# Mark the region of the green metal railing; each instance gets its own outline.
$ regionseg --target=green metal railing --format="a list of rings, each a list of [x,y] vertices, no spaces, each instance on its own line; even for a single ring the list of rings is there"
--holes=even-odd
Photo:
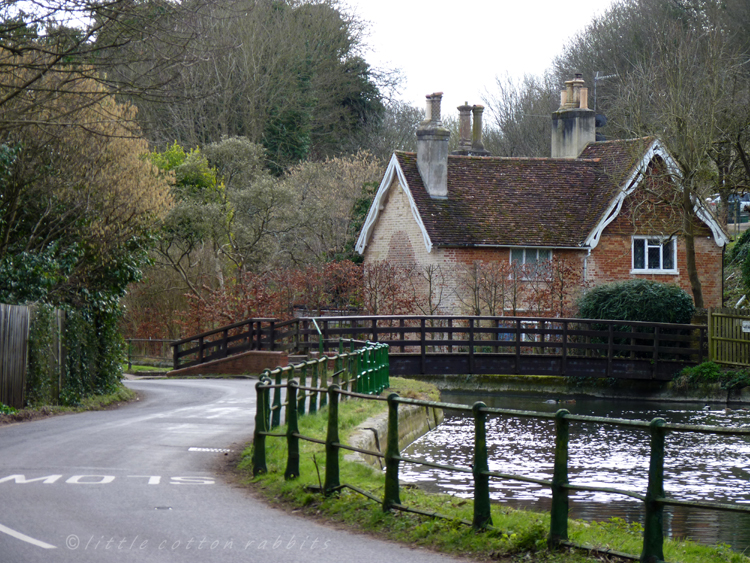
[[[257,399],[254,437],[253,470],[254,475],[267,472],[265,457],[265,440],[266,436],[279,437],[288,437],[290,452],[298,451],[297,417],[308,413],[312,414],[328,403],[331,388],[351,391],[351,395],[370,398],[380,393],[389,386],[388,345],[339,339],[339,353],[308,360],[299,364],[264,371],[256,387]],[[281,409],[286,408],[287,434],[274,434],[269,431],[281,425]],[[286,389],[286,400],[282,402],[282,389]],[[350,351],[344,352],[344,343],[349,343]],[[290,475],[299,475],[290,469]]]
[[[665,437],[668,432],[688,432],[712,435],[729,435],[750,436],[750,427],[741,429],[668,423],[661,418],[643,421],[575,415],[564,409],[551,413],[490,408],[480,401],[472,406],[404,398],[392,393],[387,399],[347,390],[334,383],[325,390],[329,403],[327,435],[325,440],[300,435],[297,426],[297,417],[301,410],[288,407],[297,403],[298,392],[321,393],[323,389],[301,385],[291,379],[287,382],[287,433],[271,434],[266,427],[269,391],[285,386],[267,381],[258,383],[258,416],[256,420],[256,437],[253,462],[255,475],[265,471],[265,436],[286,437],[288,445],[288,460],[285,478],[293,478],[299,475],[299,439],[326,445],[326,454],[324,495],[348,487],[382,504],[383,510],[395,509],[436,517],[448,517],[437,513],[428,513],[401,505],[399,486],[399,467],[401,462],[415,464],[472,475],[474,483],[474,520],[463,522],[477,529],[492,529],[489,484],[492,478],[529,483],[551,488],[552,494],[550,526],[548,541],[550,548],[562,546],[578,547],[639,560],[644,563],[663,562],[663,512],[665,506],[679,506],[750,514],[750,507],[736,504],[679,500],[665,495],[664,480]],[[597,487],[570,483],[568,475],[568,455],[571,423],[617,426],[641,430],[650,436],[650,460],[647,489],[641,494],[613,487]],[[569,491],[588,491],[622,495],[642,501],[645,511],[643,544],[640,556],[593,548],[570,542],[568,535]],[[445,409],[470,413],[474,420],[475,430],[473,463],[471,467],[461,467],[434,463],[402,456],[398,444],[399,409],[400,404]],[[524,418],[553,420],[555,427],[554,469],[551,481],[489,470],[486,433],[487,416],[510,416]],[[338,403],[341,396],[388,401],[388,434],[385,454],[353,447],[340,443],[338,433]],[[382,458],[385,462],[385,484],[382,500],[369,493],[339,482],[339,453],[342,449]]]

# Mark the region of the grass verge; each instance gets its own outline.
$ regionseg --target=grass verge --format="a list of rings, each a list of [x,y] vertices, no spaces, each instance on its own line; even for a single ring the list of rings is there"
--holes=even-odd
[[[244,451],[237,468],[247,483],[270,501],[355,531],[475,560],[511,562],[530,561],[548,563],[616,562],[630,560],[576,549],[549,551],[546,545],[549,523],[549,514],[515,510],[496,503],[492,508],[493,530],[479,533],[461,522],[472,520],[473,501],[447,495],[428,494],[411,485],[401,485],[401,504],[424,512],[442,514],[448,518],[434,518],[398,511],[384,513],[379,504],[347,488],[327,499],[315,491],[324,481],[325,446],[304,441],[300,442],[300,478],[288,482],[283,478],[286,462],[286,440],[268,437],[266,450],[268,474],[252,478],[251,447]],[[619,518],[601,523],[570,520],[569,533],[572,542],[593,546],[597,549],[639,555],[641,550],[642,530],[638,524],[629,524]],[[749,559],[725,546],[707,547],[690,541],[669,541],[664,544],[666,561],[685,563],[749,563]],[[382,498],[384,477],[382,473],[362,464],[346,461],[341,455],[340,482],[366,491],[376,498]],[[348,400],[340,404],[340,440],[345,443],[357,425],[386,408],[382,401]],[[302,435],[325,440],[327,407],[317,413],[299,418],[299,428]],[[392,388],[386,392],[421,398],[436,395],[427,384],[391,377]]]
[[[83,400],[79,405],[73,406],[64,406],[46,405],[21,409],[6,413],[0,413],[0,425],[20,422],[24,422],[64,414],[96,410],[102,410],[116,406],[136,399],[136,393],[121,384],[118,389],[113,393],[102,395],[94,395]]]

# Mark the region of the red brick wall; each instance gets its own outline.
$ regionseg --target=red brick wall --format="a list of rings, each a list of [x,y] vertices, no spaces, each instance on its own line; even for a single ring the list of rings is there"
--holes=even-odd
[[[604,231],[597,247],[593,249],[589,258],[587,277],[593,285],[633,279],[646,279],[678,285],[692,296],[692,290],[687,273],[686,253],[684,237],[677,237],[677,274],[653,274],[631,273],[632,257],[632,236],[665,236],[681,230],[680,216],[672,206],[650,204],[646,201],[629,196],[625,201],[621,213]],[[699,276],[702,286],[705,307],[720,307],[722,303],[723,250],[716,243],[708,227],[702,223],[697,223],[694,228],[696,234],[695,239],[696,261]]]

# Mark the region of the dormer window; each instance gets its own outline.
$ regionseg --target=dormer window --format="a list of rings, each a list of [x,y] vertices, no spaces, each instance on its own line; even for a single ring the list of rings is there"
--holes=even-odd
[[[633,237],[632,242],[632,273],[652,273],[677,274],[676,261],[676,243],[674,238],[664,239],[656,237]]]

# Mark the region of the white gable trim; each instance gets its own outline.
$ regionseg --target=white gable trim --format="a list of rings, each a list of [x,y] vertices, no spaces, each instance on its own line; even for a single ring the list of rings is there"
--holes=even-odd
[[[381,212],[384,208],[384,201],[395,178],[397,178],[399,185],[408,199],[413,218],[416,222],[421,233],[428,253],[432,250],[432,242],[423,223],[403,172],[394,153],[393,153],[383,178],[372,203],[356,244],[355,249],[360,255],[364,254],[365,249],[371,237],[375,225]]]
[[[594,228],[585,240],[583,245],[592,249],[597,246],[604,230],[620,213],[625,198],[633,192],[643,180],[646,170],[654,157],[659,156],[664,160],[670,173],[677,178],[681,177],[680,170],[673,158],[659,140],[654,140],[645,153],[640,162],[622,185],[618,194],[612,201],[600,221]],[[694,206],[694,210],[699,219],[709,227],[718,246],[723,247],[729,242],[729,238],[713,216],[698,200]]]

